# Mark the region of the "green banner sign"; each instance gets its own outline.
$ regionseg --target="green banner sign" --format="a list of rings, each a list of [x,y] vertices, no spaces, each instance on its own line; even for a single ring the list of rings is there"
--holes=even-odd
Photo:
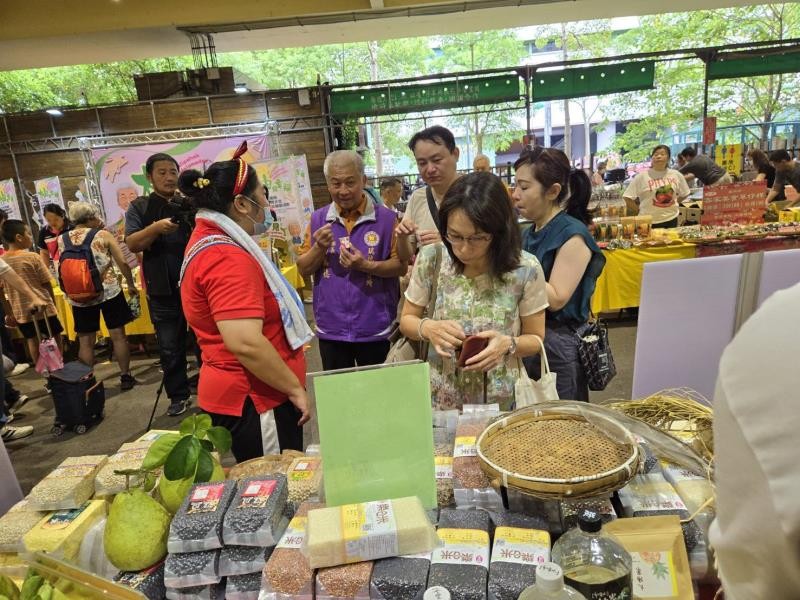
[[[366,116],[388,114],[399,114],[417,111],[515,101],[521,97],[520,80],[517,74],[458,79],[420,84],[398,85],[389,85],[369,88],[344,90],[335,89],[331,91],[331,113],[339,115]]]
[[[564,69],[556,71],[537,71],[532,78],[533,101],[542,101],[578,98],[654,88],[655,61],[638,61],[608,65]]]
[[[723,54],[708,64],[708,80],[715,80],[776,74],[800,72],[800,51],[779,54],[768,54],[735,58],[726,58]]]

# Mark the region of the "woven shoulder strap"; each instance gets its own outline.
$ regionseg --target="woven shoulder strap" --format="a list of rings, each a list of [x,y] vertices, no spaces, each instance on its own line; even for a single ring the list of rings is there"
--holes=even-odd
[[[202,238],[193,244],[186,252],[180,273],[179,282],[179,286],[183,279],[185,271],[193,259],[202,251],[212,246],[223,244],[240,247],[232,238],[226,235],[216,234]]]

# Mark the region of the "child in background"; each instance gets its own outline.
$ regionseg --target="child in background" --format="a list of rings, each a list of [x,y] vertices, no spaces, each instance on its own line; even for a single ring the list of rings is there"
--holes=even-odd
[[[8,249],[3,257],[10,266],[46,305],[45,315],[58,348],[63,351],[61,334],[63,329],[57,315],[51,283],[51,275],[38,255],[30,250],[34,241],[29,227],[19,220],[9,219],[2,226],[2,238]],[[36,364],[39,354],[39,344],[34,326],[30,300],[15,289],[9,287],[6,291],[13,315],[7,315],[6,319],[9,326],[17,326],[25,339],[34,364]],[[40,311],[36,316],[39,330],[43,336],[48,335],[47,325]]]

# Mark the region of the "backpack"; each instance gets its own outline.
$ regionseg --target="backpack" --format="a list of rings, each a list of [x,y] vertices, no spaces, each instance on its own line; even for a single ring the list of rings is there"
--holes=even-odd
[[[69,236],[69,231],[62,234],[64,248],[60,255],[58,270],[60,287],[68,298],[73,301],[82,304],[90,302],[101,297],[104,291],[101,273],[97,267],[91,245],[99,230],[91,229],[81,244],[77,245],[73,244]]]

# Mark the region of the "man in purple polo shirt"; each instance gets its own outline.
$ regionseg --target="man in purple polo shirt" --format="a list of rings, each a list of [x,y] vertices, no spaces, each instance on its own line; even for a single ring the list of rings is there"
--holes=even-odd
[[[397,214],[368,200],[364,190],[364,165],[360,155],[351,151],[335,151],[327,156],[323,168],[333,202],[313,213],[297,263],[299,270],[304,276],[314,275],[313,306],[323,368],[327,370],[383,363],[389,350],[388,338],[395,320],[399,293],[399,277],[405,274],[407,267],[397,256],[395,227]]]

